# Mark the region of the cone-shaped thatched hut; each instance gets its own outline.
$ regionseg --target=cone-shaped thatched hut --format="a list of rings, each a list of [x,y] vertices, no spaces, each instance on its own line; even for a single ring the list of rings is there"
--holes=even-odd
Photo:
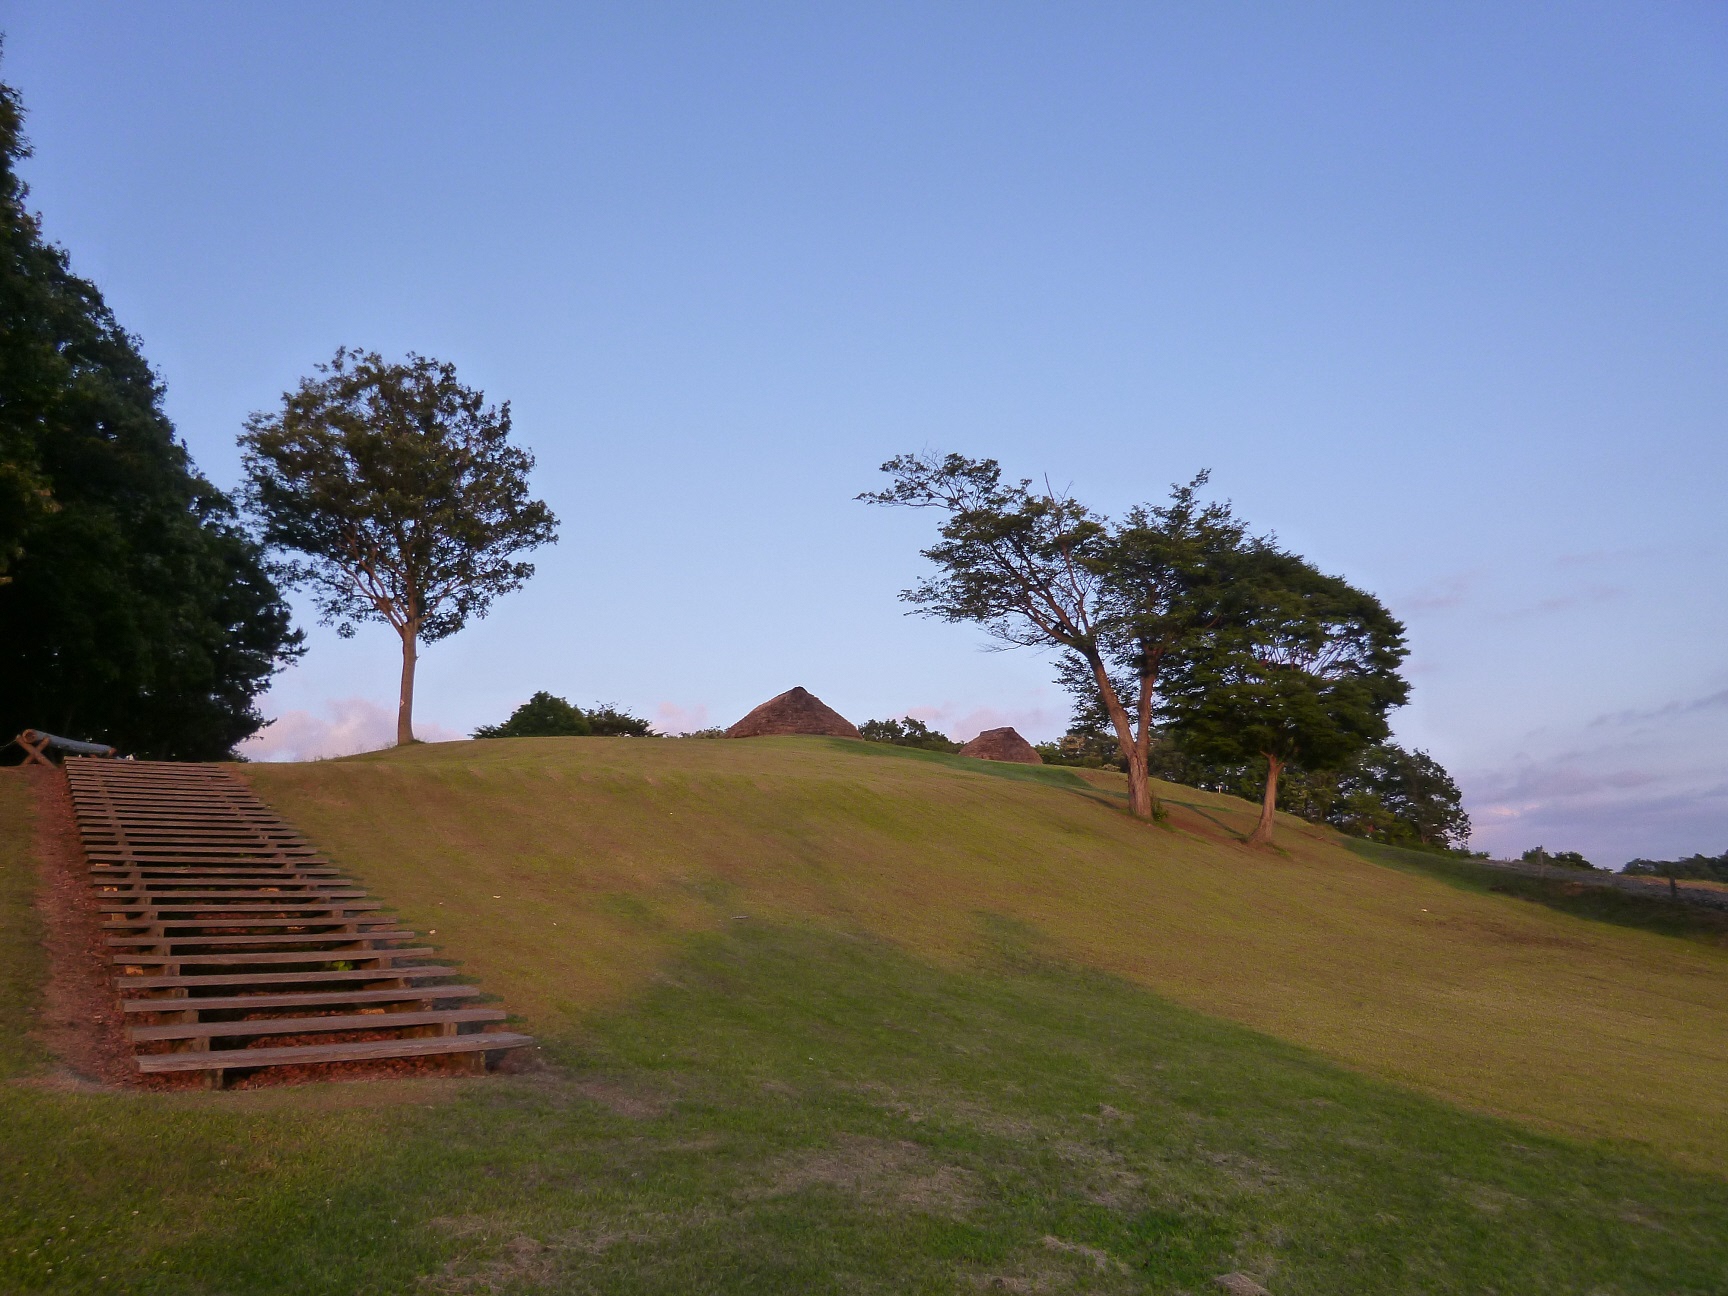
[[[727,738],[781,735],[820,735],[859,738],[859,732],[854,726],[802,687],[795,687],[757,707],[726,731]]]
[[[1003,727],[984,731],[960,749],[959,755],[988,760],[1033,764],[1042,764],[1042,759],[1037,751],[1012,727]]]

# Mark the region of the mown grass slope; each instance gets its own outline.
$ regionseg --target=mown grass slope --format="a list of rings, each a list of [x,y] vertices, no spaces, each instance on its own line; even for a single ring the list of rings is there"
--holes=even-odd
[[[599,744],[455,748],[252,775],[291,788],[375,880],[384,869],[547,1040],[542,1071],[479,1081],[413,1081],[222,1093],[102,1092],[58,1082],[30,1048],[0,1054],[0,1291],[194,1296],[478,1296],[482,1293],[731,1293],[1204,1292],[1224,1272],[1250,1272],[1279,1296],[1519,1292],[1650,1296],[1716,1292],[1728,1263],[1728,1179],[1647,1150],[1557,1136],[1424,1095],[1093,968],[1055,928],[976,902],[977,871],[995,868],[1021,907],[1085,911],[1115,931],[1111,888],[1131,900],[1136,886],[1086,871],[1128,846],[1140,861],[1174,848],[1222,868],[1231,848],[1125,823],[1072,778],[1013,782],[1004,772],[795,744]],[[17,1038],[40,995],[23,777],[0,769],[0,1037]],[[1701,956],[1681,940],[1622,948],[1626,968]],[[1311,968],[1286,991],[1365,1014],[1351,987],[1326,989]],[[1032,844],[1070,841],[1050,872],[1013,853],[1014,828]],[[957,805],[1000,854],[971,860],[953,828]],[[836,835],[876,870],[854,887],[834,868]],[[1247,868],[1320,868],[1334,848],[1318,844]],[[633,817],[642,827],[605,861],[579,824],[623,833]],[[1529,907],[1591,948],[1596,927]],[[755,819],[754,835],[728,835],[729,803]],[[1206,924],[1171,922],[1189,943],[1219,939]],[[1521,902],[1471,895],[1514,922]],[[684,810],[690,831],[660,831]]]
[[[1330,833],[1286,819],[1278,855],[1241,848],[1251,808],[1238,800],[1167,786],[1171,823],[1150,827],[1122,815],[1109,793],[1065,770],[998,766],[843,740],[782,739],[718,742],[549,739],[435,745],[335,762],[247,769],[258,789],[510,1004],[534,1032],[572,1039],[587,1015],[638,993],[692,935],[747,921],[806,923],[883,938],[915,957],[959,969],[978,947],[987,919],[1009,920],[1036,934],[1054,957],[1103,972],[1433,1095],[1572,1135],[1638,1141],[1699,1168],[1728,1162],[1728,952],[1565,916],[1519,900],[1467,891],[1365,859]]]

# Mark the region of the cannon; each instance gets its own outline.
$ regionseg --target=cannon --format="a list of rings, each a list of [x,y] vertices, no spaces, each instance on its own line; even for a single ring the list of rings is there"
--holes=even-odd
[[[118,752],[114,747],[103,744],[71,739],[32,729],[25,729],[14,740],[24,752],[26,764],[34,763],[51,767],[53,763],[46,754],[51,750],[70,754],[111,758],[118,757]]]

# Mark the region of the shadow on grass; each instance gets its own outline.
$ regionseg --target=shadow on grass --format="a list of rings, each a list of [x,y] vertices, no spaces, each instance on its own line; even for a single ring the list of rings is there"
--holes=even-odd
[[[1560,1140],[1360,1077],[1301,1049],[1189,1010],[1111,977],[1063,966],[1034,927],[982,914],[973,966],[940,969],[874,939],[758,923],[692,939],[650,992],[546,1052],[556,1061],[542,1072],[437,1090],[402,1084],[398,1103],[333,1110],[316,1089],[267,1095],[63,1096],[0,1090],[0,1289],[313,1296],[562,1291],[624,1294],[1009,1291],[1200,1292],[1222,1272],[1249,1271],[1282,1296],[1497,1290],[1539,1296],[1599,1289],[1627,1295],[1713,1291],[1728,1258],[1728,1184],[1630,1152]]]
[[[1728,913],[1633,894],[1614,888],[1524,875],[1492,867],[1478,861],[1400,848],[1353,838],[1346,841],[1348,850],[1375,863],[1428,876],[1463,890],[1508,895],[1582,918],[1728,948]]]
[[[884,743],[835,738],[822,740],[831,750],[856,757],[909,760],[1004,780],[1038,784],[1076,793],[1095,803],[1118,812],[1127,813],[1127,793],[1099,786],[1088,781],[1073,769],[1064,766],[1032,765],[964,757],[958,755]]]

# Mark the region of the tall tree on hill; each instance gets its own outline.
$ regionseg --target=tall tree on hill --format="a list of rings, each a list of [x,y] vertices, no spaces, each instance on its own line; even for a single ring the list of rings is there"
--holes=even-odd
[[[264,723],[253,702],[274,672],[300,650],[287,608],[265,567],[262,549],[241,526],[229,499],[196,472],[162,409],[162,386],[93,284],[72,274],[66,252],[45,240],[16,167],[30,153],[21,135],[22,111],[15,91],[0,85],[0,730],[9,735],[29,726],[109,742],[134,755],[177,759],[219,759]]]
[[[252,414],[241,438],[250,505],[262,520],[266,543],[304,556],[286,567],[292,579],[313,589],[323,621],[350,637],[354,621],[382,621],[397,631],[402,647],[397,742],[410,744],[418,644],[443,639],[486,613],[495,597],[519,588],[535,570],[517,554],[556,540],[556,519],[545,503],[529,497],[527,477],[535,462],[528,451],[510,443],[510,405],[485,406],[483,393],[461,385],[451,364],[411,354],[402,362],[386,362],[378,353],[345,349],[285,396],[279,412]]]
[[[889,489],[859,496],[868,502],[944,510],[940,542],[923,552],[939,572],[901,595],[921,612],[953,622],[973,621],[1007,645],[1063,649],[1063,684],[1093,705],[1114,734],[1128,774],[1131,812],[1142,818],[1162,813],[1151,787],[1147,764],[1162,670],[1191,641],[1220,627],[1233,613],[1233,575],[1255,545],[1225,505],[1201,505],[1196,494],[1206,475],[1174,489],[1168,505],[1136,507],[1117,527],[1068,496],[1033,491],[1030,480],[1005,484],[997,462],[949,454],[901,455],[882,466],[892,479]]]
[[[1242,591],[1250,606],[1213,634],[1203,648],[1185,657],[1171,689],[1173,725],[1185,749],[1196,757],[1225,763],[1263,760],[1266,768],[1260,817],[1248,841],[1252,846],[1271,843],[1281,771],[1292,761],[1311,769],[1336,769],[1388,734],[1387,712],[1407,700],[1409,687],[1397,671],[1407,653],[1401,624],[1373,597],[1339,578],[1324,575],[1302,558],[1267,547],[1258,550],[1242,577]]]

